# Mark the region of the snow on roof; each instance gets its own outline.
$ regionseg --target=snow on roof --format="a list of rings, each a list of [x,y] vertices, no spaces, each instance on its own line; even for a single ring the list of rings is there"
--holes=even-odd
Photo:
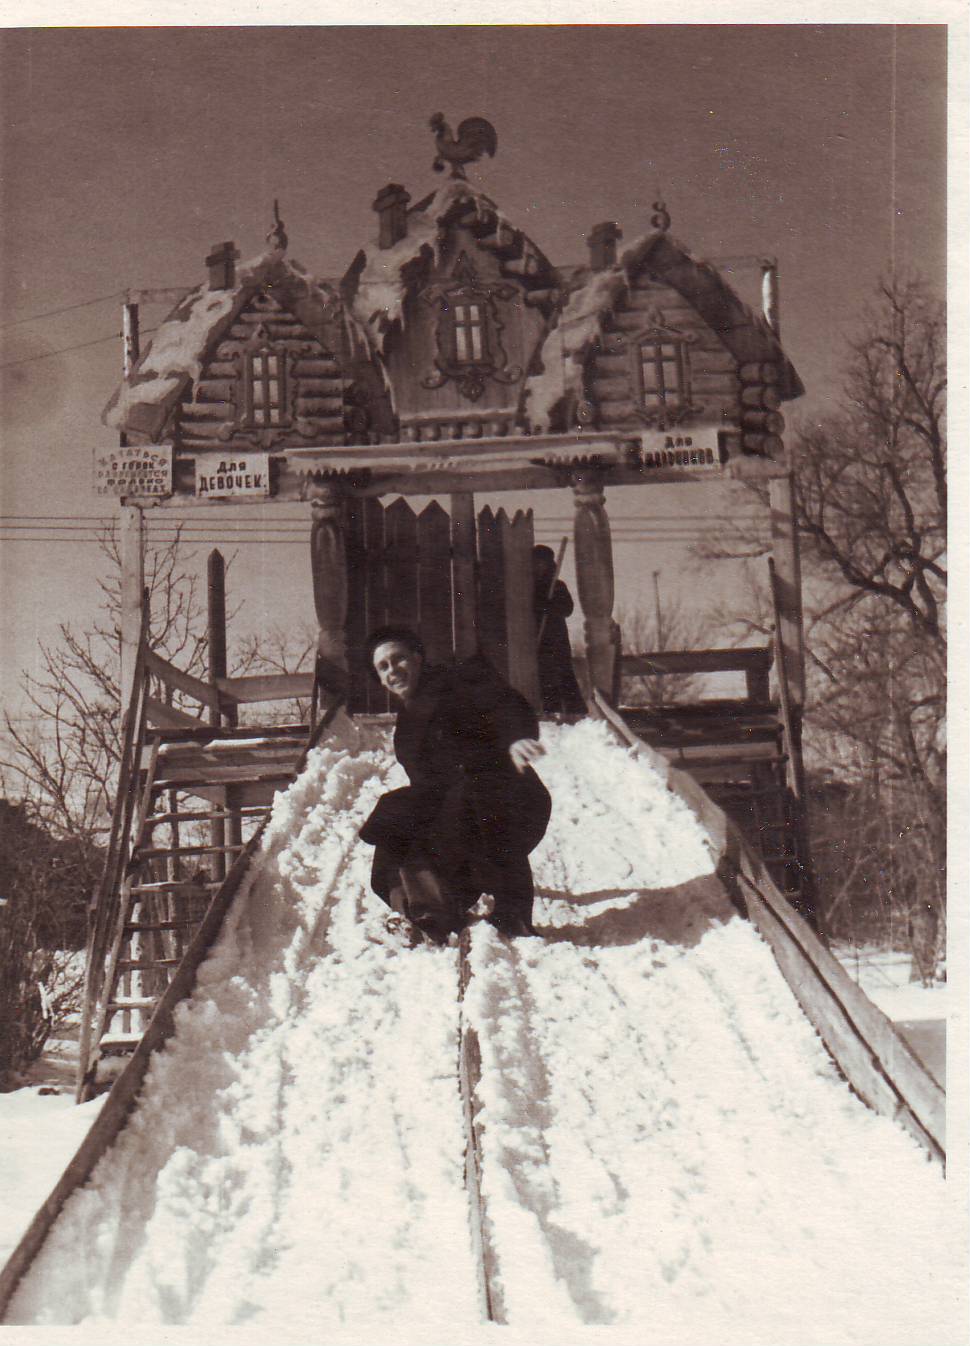
[[[139,359],[132,372],[115,393],[103,414],[104,423],[114,428],[124,429],[129,415],[137,405],[164,403],[188,381],[199,377],[200,364],[215,327],[232,313],[242,289],[249,284],[260,267],[279,252],[253,258],[237,270],[236,285],[230,289],[209,290],[208,285],[201,285],[181,299],[159,327],[151,343]]]
[[[743,301],[713,263],[694,258],[685,246],[665,231],[651,230],[634,240],[621,256],[619,263],[632,283],[633,276],[645,266],[652,277],[678,291],[694,308],[740,362],[763,360],[778,363],[781,375],[781,394],[785,399],[799,397],[805,391],[796,371],[786,356],[777,335],[763,314],[753,309]]]
[[[617,268],[591,274],[587,281],[569,295],[557,325],[545,340],[541,353],[543,371],[528,378],[525,385],[526,412],[533,429],[542,432],[548,431],[551,414],[559,402],[570,392],[579,400],[583,394],[583,375],[584,357],[590,343],[600,335],[603,317],[613,306],[627,282],[626,274]]]
[[[552,414],[565,397],[584,398],[584,359],[591,344],[601,335],[603,323],[636,274],[644,267],[658,280],[681,292],[739,359],[777,359],[783,370],[783,396],[796,397],[804,390],[766,318],[745,305],[714,265],[694,259],[686,248],[663,231],[651,230],[635,239],[612,268],[590,274],[569,295],[556,327],[549,333],[541,350],[543,372],[531,375],[525,383],[526,413],[534,431],[549,431]]]
[[[407,235],[390,248],[380,249],[375,239],[364,251],[366,261],[358,279],[352,303],[354,314],[364,325],[377,349],[382,349],[384,336],[394,322],[402,322],[406,285],[403,275],[409,265],[420,257],[423,249],[428,248],[437,259],[441,225],[456,204],[467,200],[481,215],[486,212],[495,217],[497,231],[519,232],[490,198],[463,180],[449,180],[430,197],[412,207],[407,216]],[[526,238],[527,247],[541,257],[534,245]]]
[[[303,267],[285,257],[279,248],[272,248],[238,267],[233,288],[213,290],[203,284],[183,297],[158,328],[153,339],[130,374],[113,396],[103,414],[104,423],[116,429],[128,428],[133,415],[137,424],[139,410],[148,411],[150,420],[160,431],[165,414],[161,409],[174,402],[188,382],[198,380],[205,356],[258,286],[272,279],[278,291],[282,282],[287,282],[303,297],[314,297],[332,308],[334,319],[341,315],[342,305],[336,290],[312,279]],[[349,354],[370,358],[370,348],[365,333],[355,317],[343,311],[343,329]]]

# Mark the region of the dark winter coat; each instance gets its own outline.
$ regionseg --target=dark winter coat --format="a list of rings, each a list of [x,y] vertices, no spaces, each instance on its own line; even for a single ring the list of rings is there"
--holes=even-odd
[[[428,863],[452,891],[473,901],[482,892],[494,892],[496,886],[527,888],[531,903],[531,878],[526,857],[543,837],[551,809],[550,796],[533,770],[516,771],[507,750],[517,740],[538,738],[538,719],[527,701],[499,677],[484,660],[472,659],[453,667],[427,668],[412,700],[399,711],[394,738],[395,752],[412,783],[383,796],[360,831],[362,840],[377,847],[372,877],[374,890],[387,901],[401,863]]]
[[[542,629],[537,651],[539,679],[543,710],[550,713],[581,714],[586,713],[586,705],[573,670],[571,649],[566,620],[573,610],[573,600],[565,583],[557,580],[550,596],[545,582],[538,583],[534,595],[535,624]]]

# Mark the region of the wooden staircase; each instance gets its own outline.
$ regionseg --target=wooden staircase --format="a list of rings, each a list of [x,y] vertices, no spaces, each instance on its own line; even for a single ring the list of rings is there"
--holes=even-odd
[[[307,694],[312,675],[219,680],[219,685],[204,683],[173,667],[145,648],[143,631],[129,708],[125,720],[118,792],[103,877],[90,911],[85,990],[80,1039],[79,1102],[103,1090],[136,1048],[214,898],[272,805],[274,794],[290,784],[308,746],[305,724],[243,727],[218,722],[235,718],[235,706],[246,700],[280,700]],[[196,698],[215,723],[207,724],[171,706],[171,689]]]
[[[815,894],[801,784],[801,756],[797,728],[782,695],[776,700],[769,698],[769,680],[774,651],[769,647],[656,653],[621,657],[620,710],[627,724],[645,742],[674,765],[689,772],[733,821],[763,860],[775,884],[801,914],[815,923]],[[623,706],[623,677],[722,672],[744,673],[747,693],[742,698],[637,706]]]

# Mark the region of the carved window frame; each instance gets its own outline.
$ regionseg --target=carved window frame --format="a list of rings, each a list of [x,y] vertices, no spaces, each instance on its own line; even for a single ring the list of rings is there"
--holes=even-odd
[[[292,423],[289,402],[289,375],[287,351],[274,343],[264,328],[260,327],[249,342],[242,348],[244,391],[243,403],[244,411],[240,424],[246,428],[261,433],[273,433],[287,429]],[[272,383],[276,383],[276,400],[271,400],[270,391]],[[271,371],[269,362],[275,362],[275,376]],[[257,398],[257,388],[262,390],[263,398]]]
[[[657,319],[647,328],[631,334],[614,332],[607,338],[606,347],[612,353],[627,352],[629,360],[629,377],[633,404],[637,415],[648,425],[661,429],[686,421],[700,410],[693,398],[690,348],[696,339],[696,335],[670,328]],[[649,382],[645,376],[645,369],[652,369],[653,377]]]
[[[420,381],[426,389],[436,389],[453,379],[461,396],[473,402],[482,397],[488,379],[504,384],[516,383],[522,376],[522,366],[508,363],[508,357],[502,345],[503,326],[495,300],[510,300],[518,293],[512,285],[481,282],[466,256],[462,253],[455,266],[451,281],[437,283],[425,288],[422,299],[439,310],[435,330],[436,354],[433,361],[434,369]]]

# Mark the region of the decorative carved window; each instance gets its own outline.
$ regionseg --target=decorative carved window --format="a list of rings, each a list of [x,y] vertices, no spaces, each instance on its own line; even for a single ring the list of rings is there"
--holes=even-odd
[[[648,424],[662,429],[685,419],[699,410],[692,397],[690,352],[693,336],[662,325],[659,313],[653,313],[655,325],[637,334],[611,333],[605,347],[613,353],[627,352],[630,360],[630,378],[632,399],[639,416]]]
[[[668,413],[678,413],[691,405],[691,379],[689,346],[684,336],[667,331],[657,330],[638,337],[635,349],[634,372],[638,387],[637,401],[641,409],[648,411],[659,408]]]
[[[267,342],[246,353],[245,369],[246,373],[245,423],[257,429],[270,429],[288,424],[286,352],[275,349]]]
[[[439,314],[435,334],[437,352],[433,371],[422,379],[422,386],[429,389],[439,388],[450,379],[454,380],[461,396],[473,401],[482,396],[488,378],[507,385],[522,377],[522,366],[509,364],[501,342],[502,327],[496,300],[509,301],[518,294],[513,286],[481,282],[467,257],[463,253],[456,262],[451,281],[430,285],[423,293],[424,302],[437,306]]]
[[[452,305],[452,312],[455,358],[457,362],[464,364],[477,362],[487,358],[485,341],[486,333],[484,304],[473,299],[457,298]]]

